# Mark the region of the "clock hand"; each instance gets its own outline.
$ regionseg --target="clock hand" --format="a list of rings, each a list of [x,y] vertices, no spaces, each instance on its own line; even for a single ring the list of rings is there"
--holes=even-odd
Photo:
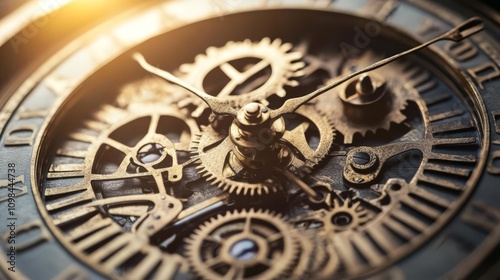
[[[153,66],[146,61],[143,55],[139,53],[135,53],[132,58],[137,61],[143,69],[147,71],[181,87],[187,90],[192,93],[205,102],[215,115],[229,115],[236,116],[238,111],[237,109],[231,106],[228,100],[215,97],[208,94],[190,85],[166,71]]]
[[[286,100],[283,105],[279,108],[270,112],[270,117],[274,119],[288,113],[292,113],[301,106],[318,96],[328,91],[361,74],[374,70],[390,63],[402,57],[424,48],[439,41],[448,40],[458,42],[484,29],[484,25],[481,19],[476,16],[465,21],[442,35],[428,41],[416,47],[389,57],[341,78],[304,96]]]

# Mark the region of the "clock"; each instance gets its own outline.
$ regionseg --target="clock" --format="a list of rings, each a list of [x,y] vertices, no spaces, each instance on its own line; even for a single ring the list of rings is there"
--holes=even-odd
[[[487,4],[449,1],[345,0],[326,1],[154,0],[146,1],[56,1],[43,4],[28,2],[3,17],[1,37],[2,76],[0,83],[0,188],[1,236],[0,275],[6,279],[415,279],[490,279],[498,277],[500,229],[500,101],[496,93],[500,86],[499,17]]]

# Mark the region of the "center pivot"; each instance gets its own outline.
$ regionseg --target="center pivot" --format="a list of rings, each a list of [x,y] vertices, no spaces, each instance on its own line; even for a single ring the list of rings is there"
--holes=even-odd
[[[235,147],[234,154],[237,160],[246,167],[254,169],[262,168],[265,164],[271,160],[276,160],[279,150],[276,144],[278,140],[282,137],[285,131],[285,122],[282,117],[272,120],[269,114],[269,110],[265,105],[253,102],[246,105],[238,111],[237,116],[230,128],[230,138]]]

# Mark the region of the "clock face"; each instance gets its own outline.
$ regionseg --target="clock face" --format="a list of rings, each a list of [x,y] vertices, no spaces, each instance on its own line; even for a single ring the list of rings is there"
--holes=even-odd
[[[468,5],[389,1],[214,1],[183,0],[142,2],[82,34],[39,62],[28,78],[11,68],[6,77],[19,77],[22,83],[6,78],[0,115],[0,212],[6,226],[0,229],[2,240],[1,272],[9,279],[186,279],[266,279],[287,278],[308,279],[355,278],[373,276],[391,279],[420,279],[498,276],[488,270],[499,260],[493,249],[497,246],[500,227],[499,185],[500,103],[495,93],[500,84],[498,25],[485,15],[466,22],[450,40],[442,40],[378,66],[377,62],[422,44],[454,28],[476,13]],[[23,55],[22,37],[11,37],[9,50]],[[70,3],[56,13],[62,14],[81,7]]]

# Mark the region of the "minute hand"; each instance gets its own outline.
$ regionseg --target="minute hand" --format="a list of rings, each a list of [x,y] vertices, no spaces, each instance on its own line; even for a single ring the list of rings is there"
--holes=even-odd
[[[444,34],[418,46],[408,50],[384,59],[339,79],[304,96],[286,100],[282,106],[274,111],[270,112],[271,117],[275,118],[287,113],[292,113],[301,106],[316,97],[359,75],[376,69],[402,57],[417,51],[439,41],[448,40],[458,42],[484,29],[484,25],[481,19],[477,17],[473,17],[463,22]]]

